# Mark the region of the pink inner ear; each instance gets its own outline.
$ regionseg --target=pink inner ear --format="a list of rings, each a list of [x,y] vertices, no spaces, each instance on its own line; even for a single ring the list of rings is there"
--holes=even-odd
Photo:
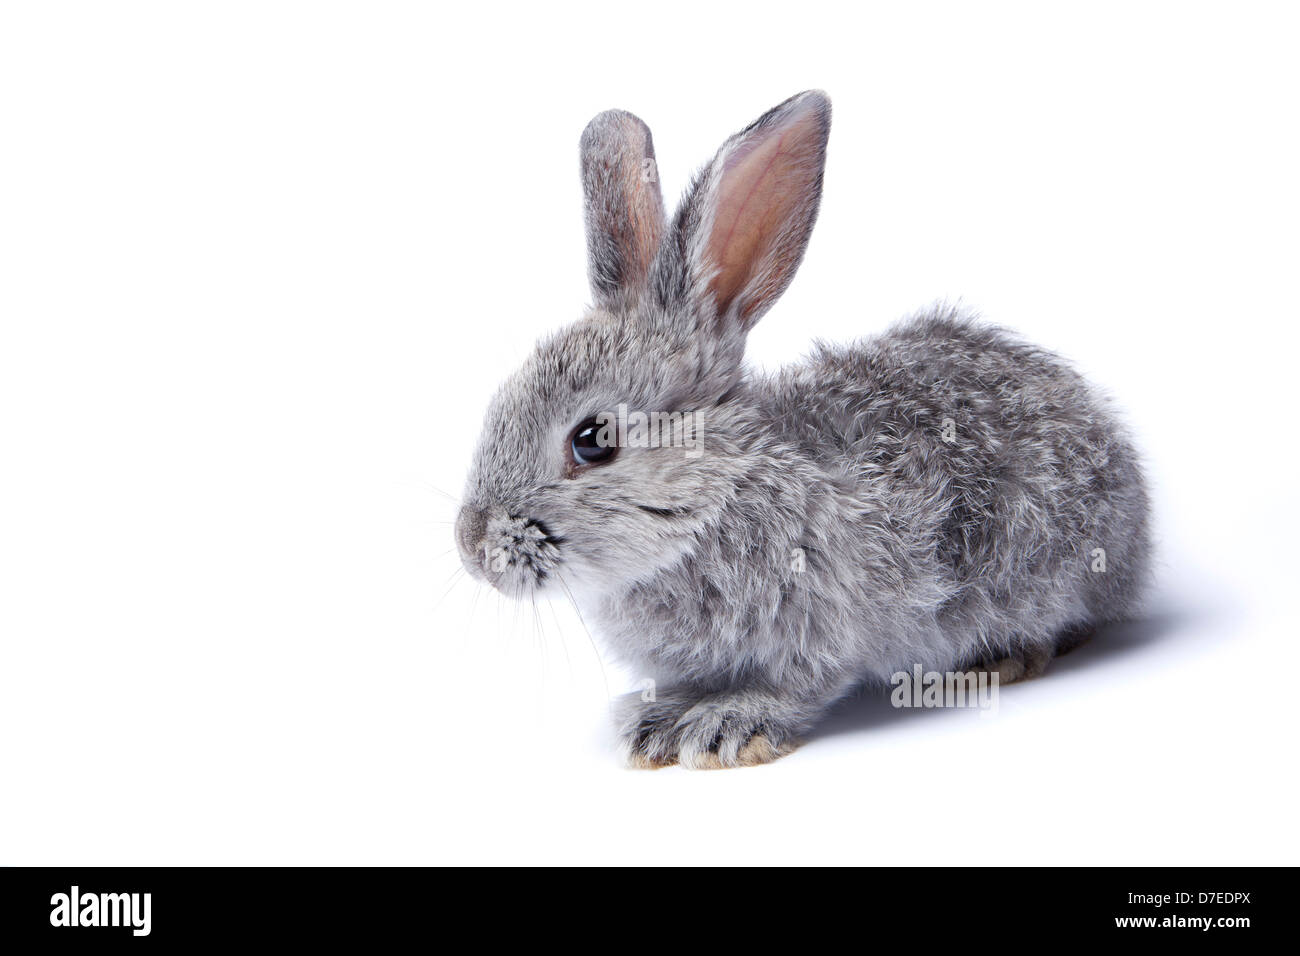
[[[807,109],[770,128],[755,132],[726,158],[718,186],[714,220],[706,250],[707,261],[719,270],[710,285],[720,316],[743,294],[739,315],[743,324],[763,309],[784,289],[801,259],[807,228],[811,227],[808,205],[817,203],[821,164],[820,147],[825,138],[820,118]]]

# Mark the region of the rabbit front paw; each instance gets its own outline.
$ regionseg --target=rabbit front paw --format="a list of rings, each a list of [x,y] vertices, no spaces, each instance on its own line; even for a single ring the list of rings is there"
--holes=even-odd
[[[742,691],[732,691],[703,695],[680,691],[660,693],[654,700],[644,700],[638,695],[628,695],[619,701],[619,735],[629,763],[637,768],[658,768],[678,763],[690,769],[716,769],[768,763],[792,751],[796,745],[792,735],[776,720],[766,695]]]

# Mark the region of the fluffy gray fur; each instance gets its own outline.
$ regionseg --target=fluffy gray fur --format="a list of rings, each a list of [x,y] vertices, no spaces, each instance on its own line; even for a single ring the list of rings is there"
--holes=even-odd
[[[659,687],[653,702],[633,694],[619,701],[619,735],[636,765],[732,766],[774,760],[853,687],[913,668],[953,670],[1001,660],[1042,661],[1065,640],[1133,611],[1149,569],[1148,501],[1134,448],[1104,400],[1059,357],[944,307],[909,319],[877,338],[847,346],[818,346],[809,358],[767,377],[743,367],[744,335],[786,287],[804,253],[820,199],[831,104],[811,91],[788,100],[728,140],[691,185],[672,224],[664,223],[656,177],[632,176],[653,153],[648,129],[630,113],[601,113],[582,136],[582,158],[594,307],[579,322],[547,339],[502,387],[488,410],[455,532],[469,572],[516,597],[550,589],[569,595],[613,651]],[[608,464],[577,465],[568,448],[575,426],[622,403],[635,410],[692,411],[698,456],[681,447],[622,447]],[[1093,571],[1097,548],[1105,549],[1106,571]]]

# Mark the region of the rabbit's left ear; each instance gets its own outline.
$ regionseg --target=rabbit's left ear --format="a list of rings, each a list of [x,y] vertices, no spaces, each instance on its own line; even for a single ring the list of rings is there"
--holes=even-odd
[[[581,169],[589,260],[589,280],[597,305],[610,309],[625,305],[640,295],[664,231],[665,216],[650,130],[639,118],[625,111],[611,110],[597,115],[584,130],[580,143]]]
[[[807,91],[784,102],[726,141],[710,164],[699,175],[679,208],[651,282],[663,305],[686,302],[701,319],[715,323],[713,334],[726,342],[743,348],[743,336],[779,297],[794,276],[808,244],[820,202],[831,111],[829,99],[821,91]]]

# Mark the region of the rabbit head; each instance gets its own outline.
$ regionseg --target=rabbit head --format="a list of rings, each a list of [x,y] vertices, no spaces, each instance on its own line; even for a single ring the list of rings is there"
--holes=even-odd
[[[455,530],[463,561],[473,575],[517,596],[554,585],[576,591],[621,589],[647,580],[704,540],[703,530],[744,475],[744,418],[755,413],[737,399],[746,334],[786,288],[803,257],[820,201],[831,105],[823,93],[813,91],[794,96],[730,138],[692,182],[672,223],[666,223],[649,129],[631,113],[610,110],[593,118],[579,145],[593,306],[579,322],[540,342],[532,355],[502,386],[487,411]]]

